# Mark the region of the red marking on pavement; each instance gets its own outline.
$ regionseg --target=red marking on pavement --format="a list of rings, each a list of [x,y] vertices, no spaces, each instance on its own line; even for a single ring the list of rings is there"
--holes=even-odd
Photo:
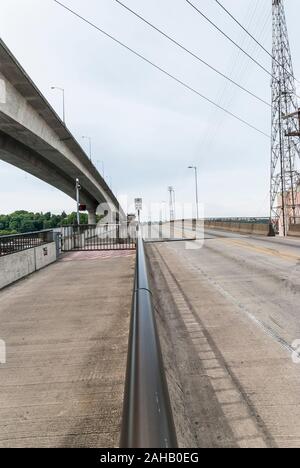
[[[135,251],[131,250],[122,250],[118,251],[88,251],[70,252],[63,255],[60,260],[65,262],[74,261],[81,261],[101,259],[103,260],[107,259],[125,257],[130,257],[135,255]]]

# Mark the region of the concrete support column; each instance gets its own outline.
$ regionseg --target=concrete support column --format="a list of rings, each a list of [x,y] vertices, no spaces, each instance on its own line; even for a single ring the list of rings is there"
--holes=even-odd
[[[95,225],[97,224],[96,215],[96,209],[89,209],[88,212],[88,224],[91,225]]]

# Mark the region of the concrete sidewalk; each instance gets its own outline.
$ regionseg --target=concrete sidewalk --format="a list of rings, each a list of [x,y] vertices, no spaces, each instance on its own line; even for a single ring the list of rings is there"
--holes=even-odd
[[[5,340],[7,347],[7,363],[0,366],[0,447],[112,447],[118,445],[120,428],[127,350],[130,311],[132,295],[135,254],[123,252],[107,254],[85,252],[68,254],[60,261],[41,271],[0,292],[0,339]]]

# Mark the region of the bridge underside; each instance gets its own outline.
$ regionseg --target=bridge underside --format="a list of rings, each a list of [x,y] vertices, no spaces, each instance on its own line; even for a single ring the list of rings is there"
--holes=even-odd
[[[87,205],[90,213],[94,215],[97,207],[104,203],[108,212],[118,212],[121,219],[125,219],[125,215],[120,207],[117,199],[97,169],[67,127],[54,110],[10,51],[0,38],[0,83],[2,91],[0,97],[0,158],[9,163],[28,172],[65,193],[75,199],[75,186],[76,178],[79,178],[81,187],[81,202]]]
[[[52,161],[43,156],[14,138],[0,131],[0,159],[21,169],[60,190],[72,198],[75,199],[75,186],[74,181],[78,175],[75,167],[65,161],[58,165],[59,154],[55,154],[54,150],[44,148],[43,152],[47,152],[51,157]],[[81,192],[81,201],[87,205],[89,209],[94,210],[100,203],[94,198],[93,198],[83,189]],[[104,204],[105,200],[103,197],[99,202]]]

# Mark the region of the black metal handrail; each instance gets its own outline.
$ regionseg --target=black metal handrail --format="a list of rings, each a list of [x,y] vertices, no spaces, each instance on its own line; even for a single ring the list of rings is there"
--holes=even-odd
[[[0,257],[5,256],[36,247],[40,246],[53,241],[53,230],[44,230],[40,231],[20,234],[14,234],[10,235],[0,236]]]
[[[137,251],[135,281],[133,299],[129,341],[126,381],[125,389],[121,438],[120,444],[121,448],[177,448],[176,434],[166,379],[152,300],[152,293],[150,292],[144,244],[139,230],[137,238]]]
[[[94,225],[64,226],[60,228],[61,232],[62,248],[62,252],[75,251],[115,250],[135,250],[136,246],[135,243],[136,231],[126,223],[120,224],[100,224]]]

